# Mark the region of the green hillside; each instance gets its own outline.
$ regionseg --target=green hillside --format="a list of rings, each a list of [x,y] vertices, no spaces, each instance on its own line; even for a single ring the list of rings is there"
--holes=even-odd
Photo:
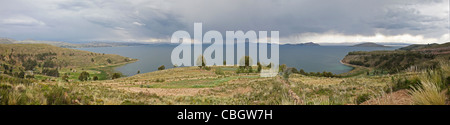
[[[123,64],[135,61],[135,59],[124,57],[118,55],[95,53],[79,50],[57,47],[45,44],[0,44],[0,70],[3,74],[7,74],[11,76],[22,78],[27,77],[31,77],[39,79],[59,79],[54,77],[58,77],[66,75],[70,78],[75,80],[82,71],[86,71],[97,75],[103,79],[107,79],[108,75],[107,72],[112,72],[111,66]]]
[[[409,69],[415,70],[433,68],[437,67],[439,61],[448,61],[450,58],[450,43],[446,43],[444,44],[438,44],[430,46],[424,47],[417,47],[417,45],[413,45],[406,47],[393,51],[373,51],[369,52],[363,51],[349,52],[342,61],[344,63],[370,68],[381,70],[380,72],[395,73]]]

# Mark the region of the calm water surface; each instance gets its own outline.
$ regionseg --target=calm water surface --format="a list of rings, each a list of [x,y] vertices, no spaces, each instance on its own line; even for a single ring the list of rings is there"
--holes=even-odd
[[[282,46],[280,48],[280,64],[285,64],[289,67],[294,67],[298,69],[303,69],[307,72],[318,72],[327,71],[338,74],[350,71],[352,68],[348,66],[341,64],[340,61],[348,52],[355,51],[363,51],[386,50],[393,50],[399,47],[382,48],[376,47],[359,47],[337,46]],[[131,76],[136,74],[139,69],[141,73],[156,71],[159,66],[164,65],[168,68],[172,68],[172,64],[170,59],[172,50],[177,46],[171,45],[147,45],[143,46],[115,47],[84,48],[77,48],[80,50],[84,50],[98,53],[115,54],[132,58],[139,59],[139,61],[121,66],[116,68],[116,70],[122,72],[124,75]]]

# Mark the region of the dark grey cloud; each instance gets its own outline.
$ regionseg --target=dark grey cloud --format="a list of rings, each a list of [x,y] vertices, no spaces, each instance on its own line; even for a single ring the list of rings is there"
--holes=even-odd
[[[91,0],[87,1],[73,0],[63,0],[59,1],[47,0],[33,1],[22,0],[0,1],[0,37],[8,37],[16,39],[28,39],[74,41],[149,41],[169,38],[174,31],[185,30],[192,33],[194,22],[203,22],[203,31],[216,30],[223,33],[228,30],[243,30],[268,31],[275,30],[280,31],[280,36],[286,38],[297,35],[306,34],[326,34],[332,32],[342,35],[363,35],[368,36],[382,33],[387,36],[404,34],[417,35],[438,39],[448,31],[448,8],[448,1],[442,0],[275,0],[180,0],[135,0],[131,1],[117,0]]]

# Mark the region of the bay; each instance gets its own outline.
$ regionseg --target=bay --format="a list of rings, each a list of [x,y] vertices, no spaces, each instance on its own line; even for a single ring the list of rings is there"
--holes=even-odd
[[[386,50],[393,50],[399,47],[360,47],[338,46],[303,46],[281,45],[280,48],[280,64],[285,64],[289,67],[294,67],[298,69],[303,69],[307,72],[321,72],[325,71],[337,74],[344,73],[352,70],[352,67],[347,66],[340,63],[340,60],[344,58],[347,53],[353,51],[363,51]],[[149,44],[151,45],[119,47],[109,47],[87,48],[76,48],[79,49],[98,53],[115,54],[132,58],[139,59],[139,61],[123,65],[114,69],[127,76],[131,76],[137,74],[137,70],[141,73],[156,71],[159,66],[163,65],[167,68],[173,68],[171,61],[171,56],[172,50],[177,46],[173,45],[155,44]]]

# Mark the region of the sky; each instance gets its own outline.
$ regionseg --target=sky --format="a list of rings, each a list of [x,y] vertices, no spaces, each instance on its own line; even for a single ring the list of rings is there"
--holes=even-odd
[[[449,0],[127,0],[4,0],[0,0],[0,37],[21,40],[29,39],[51,41],[82,42],[96,41],[115,42],[170,42],[170,38],[175,31],[182,30],[188,31],[193,37],[194,23],[199,22],[203,23],[203,32],[214,30],[221,32],[225,36],[225,31],[280,31],[280,43],[295,43],[314,42],[318,43],[367,42],[382,42],[417,43],[421,44],[449,42],[450,27],[449,14],[450,5]]]

